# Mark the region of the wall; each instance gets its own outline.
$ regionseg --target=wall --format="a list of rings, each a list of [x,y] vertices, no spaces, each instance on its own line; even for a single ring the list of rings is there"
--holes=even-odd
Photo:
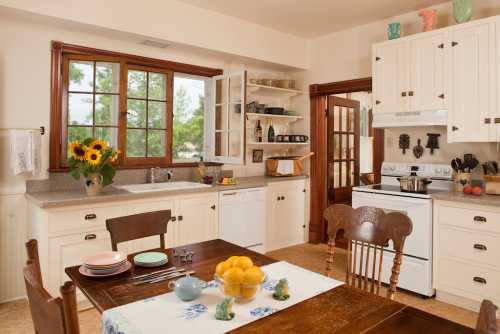
[[[300,68],[306,68],[308,63],[305,39],[290,35],[242,20],[182,3],[174,0],[144,0],[139,3],[132,0],[88,0],[84,1],[74,0],[0,0],[0,6],[25,12],[39,14],[50,17],[51,22],[63,21],[91,27],[96,30],[109,30],[117,33],[126,33],[145,36],[154,39],[198,47]]]
[[[138,44],[141,39],[122,35],[118,38],[110,38],[109,34],[99,31],[85,32],[66,25],[52,25],[46,21],[5,13],[0,11],[0,128],[26,127],[33,128],[45,126],[48,134],[50,119],[50,40],[57,40],[69,43],[163,59],[171,60],[210,67],[222,68],[226,71],[246,69],[254,75],[277,77],[285,75],[282,71],[288,67],[230,55],[219,52],[184,46],[172,46],[165,49],[154,48]],[[7,132],[0,130],[0,301],[10,300],[24,295],[24,290],[21,271],[24,260],[24,242],[28,237],[27,226],[26,201],[24,197],[26,176],[14,176],[8,167],[9,159],[9,144]],[[49,136],[42,137],[42,174],[39,178],[46,178],[48,165]],[[248,166],[252,170],[248,173],[244,167],[240,171],[243,175],[260,174],[261,166],[252,169]]]
[[[402,22],[402,36],[410,35],[420,31],[420,19],[417,11],[399,16],[336,33],[319,37],[310,41],[310,65],[306,80],[309,84],[318,83],[334,82],[371,76],[371,48],[372,44],[387,40],[387,23],[392,22]],[[444,163],[448,164],[455,155],[462,155],[464,151],[478,154],[482,160],[491,159],[500,159],[496,144],[482,143],[460,143],[450,145],[446,143],[446,135],[442,127],[439,131],[443,132],[440,142],[443,148],[433,156],[425,155],[419,162]],[[421,137],[425,142],[428,129],[422,128],[406,129],[391,129],[386,131],[386,141],[385,148],[387,161],[415,161],[413,155],[402,155],[397,148],[399,134],[403,132],[410,134],[412,138]],[[474,1],[474,11],[473,20],[500,14],[500,2],[493,0]],[[444,27],[455,23],[452,16],[452,2],[432,7],[438,10],[438,27]]]

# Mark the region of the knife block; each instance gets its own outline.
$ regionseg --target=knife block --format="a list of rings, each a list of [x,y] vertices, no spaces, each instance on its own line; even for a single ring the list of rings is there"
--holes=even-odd
[[[460,173],[455,173],[454,177],[454,181],[455,191],[459,192],[463,192],[464,187],[468,185],[471,185],[471,178],[472,174],[470,173],[458,172]]]
[[[487,194],[496,195],[500,195],[500,176],[494,175],[486,175],[484,176],[485,186],[485,193]]]

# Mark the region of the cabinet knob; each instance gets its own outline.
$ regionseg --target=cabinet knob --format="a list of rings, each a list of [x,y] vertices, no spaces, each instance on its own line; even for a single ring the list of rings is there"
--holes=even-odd
[[[494,121],[495,124],[500,124],[500,118],[495,118]]]
[[[410,97],[414,96],[414,92],[413,91],[409,91],[408,94]]]
[[[451,44],[452,47],[454,47],[458,45],[458,42],[452,41]]]
[[[402,92],[401,95],[402,97],[406,97],[407,96],[407,92]]]
[[[281,199],[280,195],[279,197],[278,195],[277,200],[280,201]]]
[[[281,196],[281,200],[285,200],[285,196]]]
[[[485,124],[491,124],[491,118],[485,118],[484,121]]]
[[[375,61],[378,61],[382,59],[379,57],[375,57]]]
[[[214,210],[216,209],[216,205],[215,204],[211,206],[211,209]]]
[[[96,234],[88,234],[86,235],[85,235],[84,239],[87,240],[92,240],[97,238]]]
[[[477,276],[475,276],[474,278],[473,276],[473,281],[483,284],[487,284],[487,282],[485,278]]]
[[[457,131],[459,128],[456,126],[452,126],[452,131]]]
[[[92,214],[94,213],[85,215],[84,219],[87,220],[92,220],[97,218],[96,214]]]
[[[183,221],[183,216],[181,215],[180,216],[179,215],[177,219],[179,220],[177,221]]]
[[[438,45],[438,48],[443,49],[444,47],[444,43],[442,43]]]
[[[177,217],[173,216],[172,218],[171,216],[171,221],[174,222],[178,221],[177,220]]]
[[[445,97],[445,95],[444,94],[440,94],[439,96],[438,94],[438,98],[444,99]]]
[[[474,222],[482,223],[486,223],[487,221],[488,220],[484,217],[480,216],[475,216],[473,219]]]
[[[381,101],[377,100],[375,102],[377,105],[381,103]]]
[[[485,245],[481,244],[474,244],[473,248],[474,246],[474,250],[475,249],[486,251],[487,249],[487,247]]]

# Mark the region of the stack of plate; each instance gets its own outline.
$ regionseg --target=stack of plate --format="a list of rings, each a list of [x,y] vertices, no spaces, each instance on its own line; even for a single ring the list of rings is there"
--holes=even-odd
[[[156,267],[161,266],[167,263],[168,262],[168,258],[166,254],[161,252],[146,252],[138,254],[134,257],[134,261],[135,265],[145,267]]]
[[[126,256],[119,252],[113,252],[109,251],[95,254],[87,257],[83,260],[84,264],[80,268],[80,273],[81,273],[87,276],[110,276],[118,274],[130,269],[131,265],[127,260]]]

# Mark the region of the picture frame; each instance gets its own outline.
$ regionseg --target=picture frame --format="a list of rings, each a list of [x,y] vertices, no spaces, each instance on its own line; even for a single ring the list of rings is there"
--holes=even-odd
[[[262,163],[263,161],[263,150],[261,149],[256,149],[252,150],[252,162],[255,163]]]

